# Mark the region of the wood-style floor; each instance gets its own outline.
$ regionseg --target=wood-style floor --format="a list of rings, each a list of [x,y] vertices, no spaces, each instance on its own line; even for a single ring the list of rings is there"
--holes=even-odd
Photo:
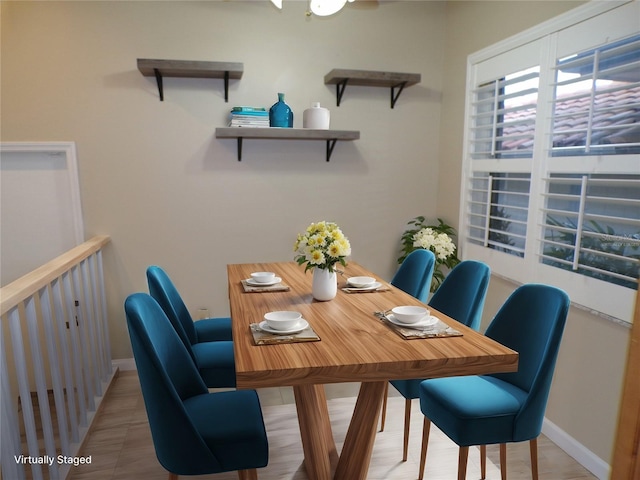
[[[104,400],[93,427],[81,452],[83,456],[91,455],[91,464],[72,468],[71,480],[167,480],[168,474],[159,464],[155,455],[137,374],[127,371],[118,374]],[[259,390],[270,446],[270,458],[268,467],[258,470],[259,480],[306,480],[292,389],[287,388]],[[402,462],[402,442],[404,399],[391,389],[385,431],[377,434],[368,478],[372,480],[405,480],[417,478],[422,422],[418,401],[414,400],[408,462]],[[596,478],[563,451],[542,435],[539,440],[539,480],[584,480]],[[456,479],[458,447],[432,425],[425,475],[425,479],[447,480]],[[338,449],[340,450],[353,409],[358,388],[357,384],[327,385],[327,393],[333,430]],[[512,480],[531,479],[528,442],[507,445],[508,478]],[[500,479],[497,446],[489,446],[488,451],[487,479]],[[478,479],[480,475],[478,449],[470,448],[467,479]],[[229,473],[200,476],[204,480],[237,480],[237,473]]]

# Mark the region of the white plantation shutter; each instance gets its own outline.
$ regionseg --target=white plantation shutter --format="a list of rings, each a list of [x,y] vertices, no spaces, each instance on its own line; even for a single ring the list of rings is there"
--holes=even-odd
[[[632,288],[637,283],[640,254],[640,175],[574,175],[556,174],[544,179],[548,183],[543,231],[541,258],[543,263],[572,271],[608,282]]]
[[[481,85],[474,92],[472,123],[472,158],[476,159],[520,157],[531,157],[533,153],[534,134],[539,76],[539,69],[536,67],[530,70],[506,76]]]
[[[469,60],[463,179],[460,219],[460,257],[486,261],[495,273],[518,282],[540,282],[558,286],[568,292],[573,302],[630,323],[640,269],[640,34],[637,21],[640,16],[640,1],[621,5],[600,5],[597,13],[585,5],[583,19],[575,12],[545,26],[535,41],[532,33],[522,34],[522,45],[511,39],[471,56]]]
[[[554,105],[553,144],[553,155],[580,155],[599,154],[640,153],[640,34],[559,60],[555,66],[556,76]]]
[[[530,182],[530,174],[498,174],[476,173],[470,183],[468,219],[468,237],[470,242],[517,256],[524,256],[526,240]]]

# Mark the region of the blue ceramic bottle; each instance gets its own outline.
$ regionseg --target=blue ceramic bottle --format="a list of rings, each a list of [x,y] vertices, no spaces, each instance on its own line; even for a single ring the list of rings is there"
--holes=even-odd
[[[293,128],[293,113],[291,109],[284,101],[284,93],[278,93],[278,102],[271,107],[269,111],[269,115],[270,127]]]

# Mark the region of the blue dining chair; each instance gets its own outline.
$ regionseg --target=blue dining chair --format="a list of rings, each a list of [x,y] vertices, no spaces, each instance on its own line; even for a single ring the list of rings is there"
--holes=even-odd
[[[426,303],[430,289],[435,265],[435,254],[429,250],[419,249],[412,252],[405,258],[392,279],[390,283],[421,301]]]
[[[405,258],[392,279],[390,283],[421,301],[426,302],[429,294],[434,270],[436,257],[434,253],[428,250],[423,249],[419,249],[412,252]],[[383,395],[383,402],[381,416],[381,431],[383,431],[386,419],[386,414],[388,391],[388,384],[386,384]]]
[[[428,305],[434,309],[477,331],[480,326],[485,299],[490,279],[490,267],[484,263],[472,260],[465,260],[454,267],[433,295]],[[409,379],[405,380],[390,380],[391,385],[405,398],[403,461],[407,461],[412,399],[419,398],[419,385],[425,379]],[[385,395],[383,407],[382,431],[384,426],[387,397]]]
[[[268,442],[261,408],[256,390],[241,390],[213,393],[209,392],[187,350],[158,303],[149,294],[137,293],[129,296],[124,305],[129,333],[156,455],[160,464],[169,472],[169,480],[177,479],[179,475],[196,475],[238,471],[239,480],[257,479],[256,469],[266,466],[268,462]]]
[[[458,480],[465,480],[469,445],[480,445],[482,479],[486,477],[486,444],[500,444],[500,464],[502,478],[506,478],[506,444],[512,442],[530,441],[532,477],[538,479],[537,448],[537,438],[541,431],[555,365],[570,303],[568,295],[558,288],[539,284],[526,284],[515,290],[502,306],[484,334],[519,353],[518,372],[430,379],[420,383],[420,407],[424,415],[423,438],[419,475],[419,479],[423,478],[430,426],[432,422],[459,446]]]
[[[231,329],[231,319],[227,317],[205,319],[194,322],[179,293],[172,281],[163,269],[157,266],[149,266],[146,272],[149,290],[151,295],[161,307],[198,368],[207,386],[211,388],[218,387],[235,387],[235,365]]]

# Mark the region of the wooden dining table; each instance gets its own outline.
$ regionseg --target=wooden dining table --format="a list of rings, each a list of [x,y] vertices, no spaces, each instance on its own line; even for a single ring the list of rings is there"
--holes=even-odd
[[[237,389],[251,389],[287,386],[293,387],[307,474],[311,480],[366,480],[386,383],[391,379],[429,378],[517,371],[518,353],[432,309],[432,314],[462,334],[461,336],[411,339],[404,338],[373,313],[402,305],[424,305],[412,296],[393,286],[355,262],[350,262],[338,278],[338,292],[333,300],[322,302],[314,300],[311,295],[312,275],[294,262],[233,264],[227,266],[237,382]],[[300,312],[320,339],[320,341],[256,345],[250,325],[261,322],[265,313],[280,310],[294,310]],[[338,454],[331,428],[324,383],[362,382],[341,452]],[[289,289],[285,291],[246,292],[241,282],[257,271],[273,271]],[[349,276],[373,276],[383,285],[379,291],[360,293],[347,293],[341,289]]]

